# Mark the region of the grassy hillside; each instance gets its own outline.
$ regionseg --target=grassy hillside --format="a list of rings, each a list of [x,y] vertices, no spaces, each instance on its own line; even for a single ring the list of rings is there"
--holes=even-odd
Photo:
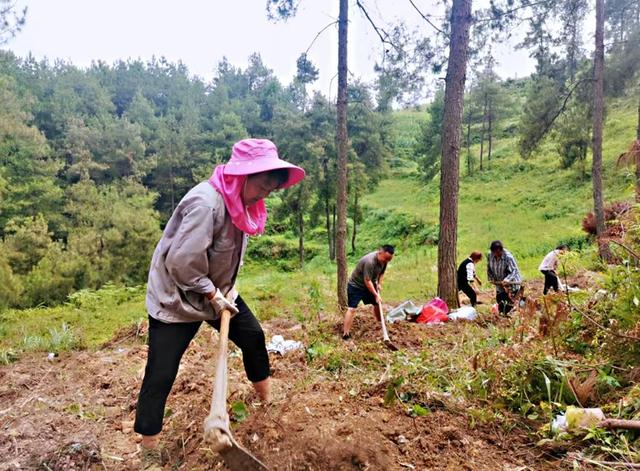
[[[515,139],[500,139],[495,142],[494,156],[484,172],[468,176],[462,165],[460,199],[458,260],[472,250],[485,251],[490,241],[499,237],[516,256],[526,278],[538,277],[537,266],[542,256],[559,242],[584,239],[579,222],[592,205],[590,176],[579,169],[561,170],[552,143],[547,143],[535,158],[525,162],[517,155]],[[356,254],[350,255],[350,267],[362,255],[382,243],[395,243],[399,253],[390,267],[385,288],[385,299],[391,303],[411,298],[422,302],[434,295],[436,287],[436,249],[433,243],[421,244],[415,241],[437,236],[438,202],[437,179],[427,184],[418,177],[417,166],[409,152],[420,120],[425,119],[424,112],[402,111],[395,114],[396,146],[400,149],[390,167],[390,177],[382,181],[375,191],[364,198],[365,219],[360,228]],[[96,294],[84,293],[65,306],[0,313],[0,351],[47,350],[56,344],[95,346],[107,340],[119,327],[145,318],[142,290],[133,293],[108,287]],[[323,254],[306,264],[305,270],[284,271],[274,264],[247,260],[238,287],[260,318],[265,319],[282,316],[304,321],[309,312],[335,311],[335,268]],[[609,106],[605,133],[605,195],[608,202],[631,197],[632,181],[629,171],[615,169],[614,160],[634,136],[636,112],[631,102],[621,101]],[[471,151],[477,155],[479,149],[476,145]],[[324,240],[318,239],[315,243],[324,245]],[[479,271],[483,277],[484,263]]]
[[[517,154],[517,141],[513,138],[496,140],[494,154],[485,171],[468,176],[465,165],[461,165],[458,260],[473,250],[486,251],[491,240],[500,239],[514,253],[526,278],[538,277],[537,267],[544,254],[560,242],[578,242],[585,237],[580,225],[583,216],[592,208],[592,189],[590,177],[590,157],[584,168],[560,169],[559,159],[551,142],[545,143],[537,155],[526,161]],[[430,226],[438,225],[438,177],[427,184],[418,175],[407,175],[403,172],[392,172],[393,176],[381,183],[375,192],[366,196],[363,204],[372,210],[410,215]],[[637,116],[632,101],[619,101],[609,107],[604,134],[605,198],[609,202],[631,198],[633,180],[628,170],[615,168],[616,157],[627,148],[634,136]],[[433,246],[401,249],[388,276],[388,297],[397,300],[413,297],[423,298],[435,293],[437,251]],[[418,119],[424,119],[424,113],[404,111],[398,114],[398,123],[416,130]],[[384,234],[384,228],[376,227],[368,218],[361,231],[372,234]],[[479,145],[470,149],[477,159]],[[366,236],[367,241],[373,242],[376,237]]]

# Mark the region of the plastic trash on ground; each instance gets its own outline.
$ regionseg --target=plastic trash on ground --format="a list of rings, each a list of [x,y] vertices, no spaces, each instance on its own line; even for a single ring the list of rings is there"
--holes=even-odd
[[[562,432],[573,432],[594,427],[598,425],[606,417],[600,408],[580,408],[572,406],[568,406],[566,412],[555,417],[552,422],[551,426],[552,430],[557,433]]]
[[[436,324],[447,322],[449,319],[448,314],[448,305],[441,299],[437,297],[424,305],[416,321],[417,323]]]
[[[464,306],[460,308],[449,313],[449,320],[467,320],[471,321],[476,319],[477,315],[477,312],[475,308],[471,306]]]
[[[417,316],[420,312],[421,308],[417,306],[410,300],[409,300],[402,303],[396,307],[390,310],[387,314],[387,322],[393,323],[397,321],[401,321],[405,320],[409,317],[413,316]]]
[[[569,406],[566,411],[567,431],[574,431],[579,429],[590,428],[596,426],[601,421],[605,419],[605,416],[603,412],[600,408],[578,408],[573,406]]]
[[[268,352],[274,352],[283,355],[287,352],[300,349],[304,346],[301,342],[293,340],[285,340],[282,335],[274,335],[271,340],[266,346]]]
[[[553,420],[551,426],[551,430],[556,433],[563,432],[567,431],[567,425],[566,416],[563,412],[563,414],[557,415]]]
[[[558,291],[561,292],[566,292],[571,293],[583,291],[578,287],[574,287],[567,285],[565,285],[559,278],[558,283]]]

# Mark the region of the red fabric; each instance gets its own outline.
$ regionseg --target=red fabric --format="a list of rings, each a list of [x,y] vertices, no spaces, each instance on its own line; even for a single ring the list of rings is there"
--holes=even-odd
[[[448,306],[441,298],[435,298],[428,303],[424,305],[416,321],[418,323],[434,323],[447,322],[449,319],[447,314],[448,312]]]

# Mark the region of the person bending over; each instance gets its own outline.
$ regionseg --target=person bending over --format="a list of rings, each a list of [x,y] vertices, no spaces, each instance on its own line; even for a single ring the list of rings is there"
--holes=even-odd
[[[162,470],[158,439],[162,428],[166,401],[177,374],[181,358],[203,321],[219,330],[222,310],[229,310],[232,314],[228,337],[241,349],[246,375],[260,398],[268,402],[270,393],[270,365],[262,328],[243,298],[236,292],[235,283],[245,250],[248,236],[264,232],[267,215],[264,199],[274,190],[292,186],[304,178],[305,170],[279,159],[275,145],[269,140],[247,139],[234,144],[229,162],[216,167],[210,179],[192,188],[179,203],[168,222],[154,252],[148,278],[146,305],[149,317],[148,352],[144,377],[138,399],[134,429],[141,436],[142,470]]]
[[[384,275],[388,264],[393,258],[395,251],[393,245],[383,245],[377,251],[369,253],[360,259],[352,273],[347,286],[348,302],[348,308],[344,318],[342,340],[349,340],[351,337],[350,332],[355,314],[355,310],[361,301],[366,305],[373,305],[373,311],[378,321],[381,318],[380,305],[382,301],[380,295]]]
[[[470,301],[472,306],[475,307],[477,303],[477,289],[475,288],[475,284],[482,285],[482,283],[476,275],[476,265],[482,260],[482,253],[475,251],[470,254],[471,255],[459,265],[457,272],[457,276],[458,290],[466,294]]]
[[[491,243],[487,261],[487,279],[492,283],[496,285],[496,300],[501,314],[506,315],[513,309],[513,299],[519,291],[522,278],[515,259],[511,253],[504,248],[501,241],[497,240]]]
[[[538,268],[544,276],[544,285],[543,294],[546,295],[551,287],[555,292],[559,292],[559,280],[557,274],[557,269],[559,261],[559,257],[567,251],[568,251],[568,245],[562,244],[557,247],[546,255]]]

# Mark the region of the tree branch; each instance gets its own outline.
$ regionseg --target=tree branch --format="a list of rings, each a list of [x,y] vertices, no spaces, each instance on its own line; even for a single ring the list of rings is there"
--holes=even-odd
[[[549,121],[545,122],[545,126],[542,131],[543,132],[538,133],[535,143],[531,148],[533,150],[537,147],[539,143],[546,135],[549,131],[556,120],[566,109],[568,101],[577,87],[584,82],[590,81],[593,79],[583,79],[577,81],[571,86],[563,100],[561,107],[557,110]]]
[[[639,337],[632,336],[618,333],[606,327],[587,314],[586,312],[578,308],[574,305],[571,306],[571,310],[572,309],[580,314],[596,326],[602,330],[612,335],[617,337],[636,341],[640,341]]]
[[[543,0],[539,1],[530,3],[526,3],[518,7],[508,10],[506,10],[499,14],[491,17],[490,18],[478,19],[474,22],[476,23],[489,22],[494,21],[502,17],[509,15],[518,11],[524,9],[535,6],[554,2],[556,0]]]
[[[444,31],[439,28],[424,14],[422,12],[415,4],[413,0],[409,0],[409,2],[425,21],[438,32],[443,35],[447,36],[447,35]]]
[[[338,24],[338,20],[335,20],[327,25],[319,31],[309,45],[305,52],[305,56],[306,55],[314,44],[315,42],[322,33],[330,27],[334,25]]]
[[[365,8],[360,1],[361,0],[356,0],[356,4],[363,13],[379,37],[383,44],[388,44],[398,51],[403,50],[389,39],[389,34],[381,28],[377,27],[377,26],[372,19]]]
[[[624,244],[620,242],[613,240],[609,240],[610,243],[613,243],[623,248],[624,249],[638,261],[640,261],[640,255]]]
[[[570,293],[568,287],[569,287],[567,278],[566,269],[563,262],[562,266],[564,274],[565,286],[564,290],[568,305],[570,309],[580,314],[589,321],[596,326],[605,332],[617,337],[636,341],[640,341],[640,338],[623,334],[617,333],[601,324],[585,312],[577,307],[572,303]]]

